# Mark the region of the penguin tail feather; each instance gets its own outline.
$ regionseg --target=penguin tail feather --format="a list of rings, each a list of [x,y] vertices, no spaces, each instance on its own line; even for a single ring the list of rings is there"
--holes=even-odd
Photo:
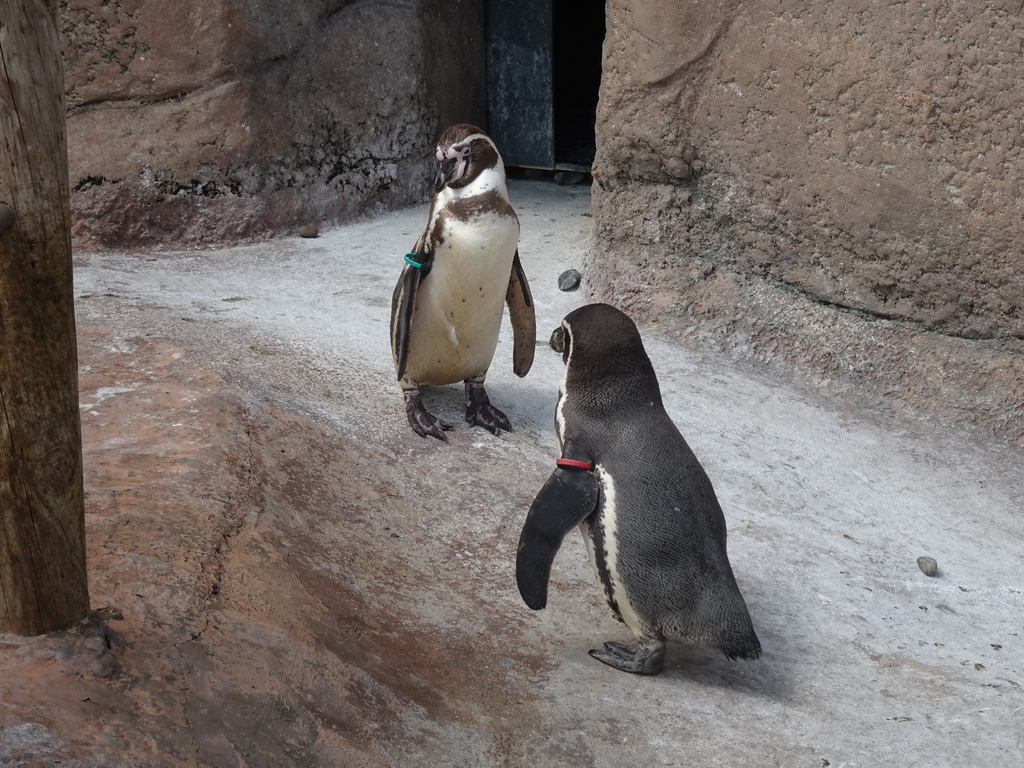
[[[744,638],[738,641],[727,642],[718,647],[729,660],[756,660],[760,658],[762,651],[759,641],[755,635],[752,635],[748,638]]]

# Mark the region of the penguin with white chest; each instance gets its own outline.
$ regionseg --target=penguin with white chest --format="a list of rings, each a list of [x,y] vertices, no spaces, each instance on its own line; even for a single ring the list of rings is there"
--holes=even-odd
[[[535,611],[545,607],[552,561],[569,529],[580,524],[591,560],[613,613],[632,630],[640,644],[634,651],[614,641],[589,654],[614,667],[632,673],[655,674],[663,670],[666,638],[671,636],[694,645],[719,649],[729,658],[757,659],[762,651],[727,557],[725,520],[708,476],[664,409],[656,376],[634,323],[622,312],[606,304],[590,304],[571,312],[552,336],[552,346],[562,353],[566,367],[556,406],[555,429],[561,455],[555,470],[532,503],[519,540],[516,569],[518,587],[526,604]]]
[[[519,377],[526,376],[533,363],[536,331],[533,300],[518,254],[519,223],[508,196],[503,162],[492,140],[479,127],[461,123],[445,130],[439,138],[435,156],[439,166],[427,226],[409,255],[392,297],[391,344],[398,380],[403,391],[409,423],[417,434],[447,440],[444,432],[452,427],[427,411],[422,402],[420,386],[465,382],[467,400],[466,421],[495,433],[512,429],[507,416],[490,403],[483,383],[496,348],[504,304],[509,308],[514,337],[513,370]]]

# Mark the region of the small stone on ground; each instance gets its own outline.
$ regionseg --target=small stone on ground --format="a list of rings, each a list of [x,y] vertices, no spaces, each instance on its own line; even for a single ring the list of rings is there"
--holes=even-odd
[[[561,273],[558,279],[558,286],[561,291],[571,291],[575,290],[579,287],[581,280],[581,274],[575,269],[570,269]]]

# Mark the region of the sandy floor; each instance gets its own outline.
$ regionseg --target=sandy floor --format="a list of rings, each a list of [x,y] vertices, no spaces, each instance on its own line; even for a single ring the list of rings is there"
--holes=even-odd
[[[524,513],[554,465],[552,413],[562,362],[543,343],[527,379],[513,376],[508,320],[488,382],[492,399],[511,419],[516,431],[496,438],[463,423],[461,386],[431,390],[427,407],[456,426],[448,444],[418,438],[408,429],[391,366],[387,332],[390,295],[402,258],[425,220],[425,206],[326,232],[316,239],[292,238],[251,247],[184,253],[78,254],[76,258],[92,603],[122,637],[0,638],[0,765],[209,766],[951,766],[1016,764],[1022,751],[1024,692],[1024,533],[1020,452],[918,424],[885,421],[694,350],[678,347],[643,329],[670,413],[709,472],[729,522],[731,561],[766,653],[759,662],[730,662],[717,653],[672,645],[665,674],[651,679],[626,675],[594,661],[585,652],[606,639],[630,640],[605,605],[576,533],[556,559],[547,610],[534,614],[522,604],[514,584],[513,553]],[[582,263],[590,231],[588,189],[519,180],[510,190],[522,223],[521,254],[534,291],[541,341],[586,294],[558,292],[557,275]],[[937,558],[940,574],[930,579],[916,565],[921,554]]]

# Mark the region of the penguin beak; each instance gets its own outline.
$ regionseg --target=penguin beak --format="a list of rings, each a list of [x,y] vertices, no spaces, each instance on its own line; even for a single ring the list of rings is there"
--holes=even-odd
[[[437,172],[434,181],[434,192],[438,193],[452,181],[456,178],[457,167],[460,160],[456,157],[448,157],[439,163]],[[461,172],[457,175],[461,176]]]
[[[435,193],[439,192],[446,186],[461,179],[465,173],[469,162],[462,156],[457,156],[453,157],[448,157],[439,163],[439,167],[434,181],[435,189]]]
[[[564,353],[565,347],[565,331],[563,327],[559,326],[552,331],[549,341],[549,346],[556,352],[560,354]]]

